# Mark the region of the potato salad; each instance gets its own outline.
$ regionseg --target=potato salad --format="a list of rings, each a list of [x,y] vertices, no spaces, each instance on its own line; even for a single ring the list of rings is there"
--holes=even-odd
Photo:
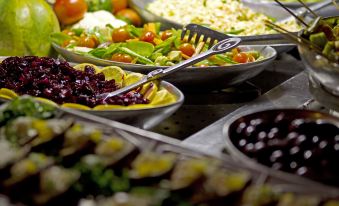
[[[147,9],[151,12],[159,16],[161,16],[169,20],[183,24],[195,23],[210,27],[210,28],[230,34],[241,35],[251,35],[270,34],[276,32],[265,26],[264,20],[275,20],[265,15],[257,12],[256,12],[246,6],[239,1],[235,0],[190,0],[186,1],[178,0],[156,0],[149,4]],[[300,28],[294,19],[281,23],[277,23],[290,31],[298,31]]]

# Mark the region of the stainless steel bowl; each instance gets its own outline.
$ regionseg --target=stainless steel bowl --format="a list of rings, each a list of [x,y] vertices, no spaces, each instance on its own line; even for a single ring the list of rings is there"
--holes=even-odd
[[[239,164],[243,164],[257,171],[260,171],[277,178],[283,181],[291,182],[291,181],[301,185],[308,186],[312,189],[316,189],[320,191],[325,191],[329,194],[339,195],[339,189],[335,187],[329,186],[319,182],[314,181],[310,179],[293,174],[278,170],[273,169],[267,166],[257,162],[257,161],[249,157],[239,150],[233,143],[231,139],[231,131],[234,131],[238,122],[242,120],[246,120],[266,117],[275,116],[283,112],[288,117],[300,118],[304,118],[323,121],[332,123],[339,127],[339,119],[328,114],[323,113],[315,111],[306,110],[298,109],[276,109],[272,110],[268,110],[248,111],[241,114],[235,116],[225,122],[223,129],[223,134],[226,146],[226,151],[230,154],[232,158],[239,162]]]
[[[184,26],[178,22],[175,22],[156,15],[147,10],[147,5],[155,0],[142,0],[144,1],[136,0],[129,0],[130,6],[138,12],[146,22],[162,22],[162,29],[168,29],[173,28],[180,29]],[[290,17],[289,13],[279,6],[272,4],[259,4],[255,2],[244,2],[244,4],[255,11],[265,14],[278,20],[282,20]],[[281,37],[277,42],[276,41],[277,45],[273,47],[280,53],[286,52],[294,48],[296,46],[283,38],[282,34]],[[265,39],[271,39],[271,35],[257,35],[255,36],[258,40]]]
[[[177,88],[171,84],[162,80],[160,83],[160,87],[165,89],[175,96],[176,100],[175,102],[167,105],[158,105],[151,108],[144,108],[140,109],[135,108],[127,109],[121,110],[123,109],[101,110],[81,110],[81,111],[109,119],[118,121],[138,127],[145,129],[149,129],[155,126],[171,115],[183,104],[184,100],[184,96],[182,92]],[[0,56],[0,62],[8,57]],[[73,62],[69,64],[74,65]]]
[[[267,46],[241,46],[239,47],[245,51],[252,50],[259,51],[265,58],[259,61],[251,63],[222,66],[215,66],[200,68],[202,67],[191,67],[183,69],[165,78],[165,80],[181,87],[190,88],[199,86],[208,89],[223,88],[241,83],[257,75],[261,72],[276,58],[277,54],[274,48]],[[145,74],[158,68],[167,68],[165,67],[161,67],[137,64],[133,64],[123,63],[91,57],[81,55],[67,50],[53,43],[54,48],[67,60],[73,62],[87,62],[102,66],[114,65],[119,66],[127,70],[135,72],[143,73]]]

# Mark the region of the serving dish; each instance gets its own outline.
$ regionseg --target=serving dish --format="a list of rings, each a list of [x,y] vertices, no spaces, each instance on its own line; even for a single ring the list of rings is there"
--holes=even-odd
[[[227,150],[233,158],[253,167],[259,169],[263,169],[284,179],[289,179],[298,176],[307,177],[303,179],[307,182],[312,182],[316,181],[320,184],[328,184],[338,187],[337,175],[333,175],[334,167],[329,166],[331,163],[331,158],[336,156],[335,149],[335,143],[331,142],[339,132],[339,119],[328,114],[315,111],[296,109],[274,109],[276,110],[251,111],[234,117],[225,123],[223,130],[223,134],[225,138]],[[322,159],[329,161],[326,163],[322,162]],[[318,163],[323,165],[317,167]],[[331,152],[333,147],[333,155]]]
[[[169,83],[163,81],[158,83],[154,81],[153,85],[145,85],[146,93],[148,92],[152,101],[148,100],[148,104],[138,104],[122,106],[124,105],[104,104],[100,104],[92,108],[89,107],[82,104],[73,104],[77,102],[68,102],[66,98],[65,101],[60,103],[61,107],[73,109],[79,109],[89,113],[101,116],[110,119],[121,121],[143,128],[151,128],[163,120],[168,117],[178,109],[184,101],[184,97],[181,91]],[[9,99],[18,96],[14,91],[5,88],[1,89],[2,97]],[[133,74],[129,72],[125,72],[118,68],[112,68],[114,73],[118,71],[116,69],[121,72],[122,76],[117,76],[123,80],[122,84],[127,80],[129,75]],[[48,100],[48,97],[44,94],[33,96],[39,96],[39,99],[52,104],[57,105],[55,102]],[[79,65],[80,70],[86,68],[88,65],[95,70],[103,71],[103,69],[97,68],[94,65],[84,64]],[[159,93],[159,98],[164,97],[164,102],[160,101],[153,105],[153,99],[155,102]],[[65,62],[65,67],[73,69]],[[131,101],[136,98],[131,97]],[[137,77],[143,75],[134,75]],[[114,84],[118,84],[117,80]],[[2,60],[7,58],[3,57]],[[51,59],[47,59],[49,62]],[[22,89],[26,89],[24,86]],[[50,93],[54,94],[55,92]],[[61,100],[60,96],[59,100]]]
[[[276,58],[277,54],[274,48],[267,46],[256,46],[241,46],[238,47],[245,51],[249,51],[253,50],[261,53],[264,59],[250,63],[221,66],[213,66],[201,68],[202,67],[190,67],[177,72],[165,78],[165,80],[181,87],[192,88],[198,86],[203,86],[208,89],[222,88],[241,83],[257,75],[261,72]],[[73,62],[87,62],[103,66],[113,65],[121,67],[134,72],[144,73],[144,74],[159,68],[165,68],[167,67],[150,66],[148,65],[132,64],[118,62],[85,56],[69,51],[53,43],[53,47],[67,60]]]
[[[180,23],[172,21],[156,15],[147,10],[147,5],[155,0],[138,1],[134,0],[129,0],[131,7],[138,11],[141,16],[148,22],[161,22],[163,29],[177,28],[178,29],[184,27]],[[284,39],[282,35],[278,34],[270,34],[266,35],[260,35],[250,36],[259,41],[254,43],[257,44],[261,41],[261,45],[271,45],[279,52],[277,53],[282,53],[291,50],[295,45]],[[276,5],[268,4],[270,5],[261,5],[256,3],[250,2],[244,2],[245,6],[250,8],[257,12],[259,12],[271,17],[277,20],[277,21],[286,19],[290,17],[289,13],[282,8]],[[250,42],[246,42],[246,44],[250,44]]]
[[[190,205],[226,205],[237,205],[241,204],[263,206],[268,204],[273,205],[284,204],[291,205],[291,201],[296,205],[301,205],[305,202],[311,202],[314,206],[337,204],[334,198],[339,193],[334,189],[314,184],[306,186],[301,184],[297,178],[292,178],[287,181],[279,181],[273,176],[267,175],[266,171],[257,171],[244,167],[226,156],[218,157],[194,150],[181,145],[177,141],[129,126],[74,110],[70,111],[52,107],[34,101],[28,96],[3,105],[0,109],[0,117],[5,113],[10,114],[0,121],[3,129],[12,131],[1,138],[2,153],[11,154],[12,149],[2,147],[8,140],[12,141],[13,146],[18,146],[18,136],[12,136],[19,132],[11,130],[19,125],[26,126],[25,131],[37,132],[32,141],[24,143],[17,150],[28,147],[32,162],[26,166],[22,163],[28,161],[26,156],[18,161],[13,161],[10,155],[3,159],[9,164],[7,168],[0,167],[0,171],[11,171],[9,175],[1,176],[0,192],[5,195],[0,198],[10,198],[16,202],[21,202],[31,205],[57,205],[82,206],[90,203],[97,206],[102,205],[112,205],[117,202],[140,206],[163,205],[177,205],[190,203]],[[36,170],[35,174],[29,173],[29,167],[37,161],[31,157],[34,151],[36,156],[43,157],[56,161],[50,167]],[[15,170],[20,169],[23,176],[30,184],[19,181],[8,190],[8,186],[3,184]],[[51,133],[44,133],[42,129],[59,128]],[[70,121],[72,124],[66,127],[61,126]],[[25,132],[21,130],[20,137]]]

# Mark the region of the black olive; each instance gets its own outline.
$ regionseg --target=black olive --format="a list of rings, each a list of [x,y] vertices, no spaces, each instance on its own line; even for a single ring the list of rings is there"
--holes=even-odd
[[[307,176],[309,173],[309,168],[308,168],[304,166],[301,167],[296,170],[296,174],[300,175],[301,176]]]
[[[245,122],[241,122],[238,126],[236,130],[236,133],[241,134],[243,133],[243,131],[247,126]]]
[[[257,138],[258,141],[262,141],[267,142],[268,139],[267,134],[265,131],[262,131],[258,133]]]
[[[270,160],[272,163],[277,162],[282,162],[282,157],[283,159],[284,155],[283,151],[279,150],[277,150],[273,152],[270,157]]]
[[[290,132],[289,134],[288,132],[287,139],[292,145],[294,145],[296,141],[299,136],[299,134],[295,132]]]

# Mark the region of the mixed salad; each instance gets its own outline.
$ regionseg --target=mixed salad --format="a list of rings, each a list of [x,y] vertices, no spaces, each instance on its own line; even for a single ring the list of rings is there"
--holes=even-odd
[[[322,53],[322,55],[326,57],[330,60],[334,62],[339,63],[339,20],[337,17],[333,17],[325,20],[321,20],[318,24],[311,32],[307,31],[305,31],[301,36],[309,40],[313,45],[313,47]]]
[[[259,35],[276,33],[275,31],[265,26],[264,21],[268,20],[275,21],[276,19],[254,10],[238,0],[191,0],[187,1],[177,0],[155,0],[148,4],[146,9],[156,15],[177,23],[183,25],[194,23],[206,26],[212,29],[229,34],[245,36],[252,35]],[[291,18],[291,20],[276,23],[290,31],[298,31],[301,29],[295,20]]]
[[[109,26],[105,28],[81,29],[80,28],[66,29],[59,33],[52,34],[52,41],[62,47],[66,49],[82,55],[119,62],[137,64],[160,66],[170,66],[180,62],[208,49],[207,43],[200,41],[196,46],[185,39],[181,40],[181,30],[177,30],[173,29],[164,31],[160,31],[160,23],[147,23],[142,28],[131,25],[127,25],[119,28],[113,28]],[[195,65],[200,67],[213,66],[222,66],[234,64],[254,62],[265,58],[257,51],[244,51],[237,47],[230,52],[213,56]]]

